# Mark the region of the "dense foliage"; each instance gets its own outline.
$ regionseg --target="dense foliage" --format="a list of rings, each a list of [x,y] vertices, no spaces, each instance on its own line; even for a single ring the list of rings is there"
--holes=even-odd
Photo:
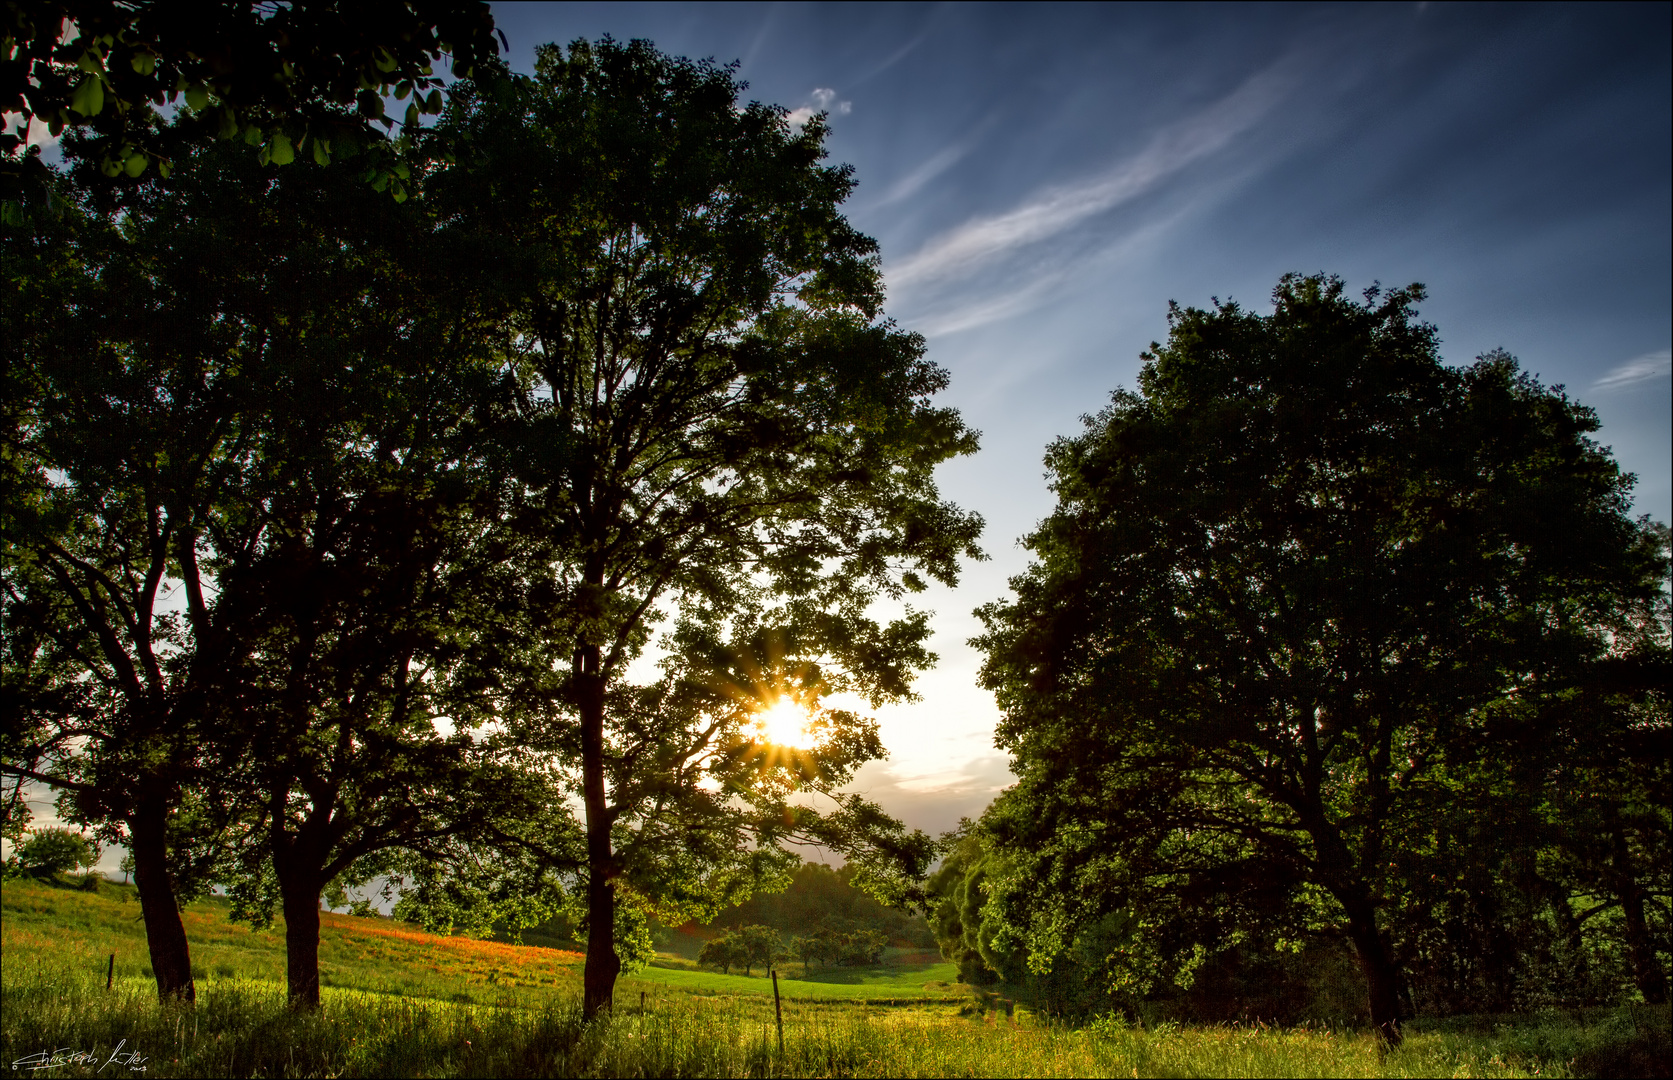
[[[898,939],[902,942],[930,948],[934,942],[923,919],[907,909],[882,905],[871,894],[853,884],[858,868],[849,864],[835,869],[819,863],[808,863],[796,868],[783,890],[757,893],[715,916],[710,926],[731,927],[754,923],[768,925],[792,937],[818,934],[822,930],[840,933],[864,930],[876,932],[886,940]]]
[[[783,110],[743,101],[733,71],[607,40],[539,51],[535,75],[456,88],[436,138],[470,150],[427,182],[435,210],[460,226],[459,243],[502,254],[511,361],[536,377],[518,404],[524,432],[512,524],[520,584],[497,595],[503,618],[519,621],[523,642],[480,661],[512,739],[553,761],[554,782],[580,800],[580,822],[508,822],[499,839],[501,879],[482,890],[504,904],[544,891],[578,906],[588,930],[587,1012],[608,1007],[618,967],[613,940],[623,906],[670,924],[707,919],[755,889],[782,885],[797,860],[785,845],[817,842],[845,851],[864,886],[901,899],[933,850],[860,797],[836,794],[859,765],[884,753],[870,718],[820,704],[832,692],[853,691],[875,704],[910,696],[913,673],[930,662],[925,614],[911,609],[888,623],[871,616],[871,602],[956,580],[960,557],[975,557],[980,520],[939,498],[933,468],[977,445],[955,412],[932,404],[948,374],[924,359],[925,341],[883,318],[875,242],[855,232],[837,209],[854,187],[849,168],[821,164],[826,130],[820,118],[794,129]],[[775,744],[756,718],[786,702],[808,713],[808,746]],[[662,624],[660,676],[636,682],[627,673]],[[421,886],[454,908],[459,885],[417,868]],[[792,796],[813,789],[833,796],[836,808],[823,816]]]
[[[73,830],[61,828],[34,829],[17,849],[13,857],[20,869],[49,875],[68,872],[81,867],[91,868],[98,860],[100,853],[99,845],[91,838]]]
[[[0,106],[19,126],[0,135],[0,192],[9,216],[18,213],[17,200],[43,178],[38,146],[27,146],[34,123],[56,136],[69,127],[90,130],[92,155],[107,176],[139,176],[154,162],[165,176],[196,134],[209,133],[257,147],[263,163],[287,164],[300,153],[321,163],[379,143],[378,132],[395,124],[386,114],[385,94],[406,101],[405,124],[441,111],[443,82],[431,65],[445,54],[451,56],[455,75],[469,75],[476,65],[496,57],[498,46],[488,3],[450,0],[265,4],[229,0],[188,6],[151,0],[9,0],[0,32]],[[372,160],[379,185],[400,188],[407,170],[382,153]],[[192,122],[174,130],[152,125],[157,109],[182,104]]]
[[[1619,911],[1636,988],[1652,1002],[1665,993],[1668,806],[1666,529],[1626,515],[1631,480],[1592,439],[1596,415],[1495,352],[1462,369],[1441,364],[1433,328],[1412,318],[1419,287],[1348,299],[1338,279],[1285,277],[1269,317],[1218,302],[1212,311],[1173,308],[1169,342],[1149,353],[1138,384],[1047,454],[1059,507],[1026,541],[1037,561],[1013,583],[1014,599],[983,608],[984,683],[1000,698],[999,743],[1014,755],[1019,782],[988,811],[941,920],[969,966],[1021,955],[1036,974],[1076,965],[1110,993],[1142,992],[1159,977],[1188,985],[1209,958],[1266,939],[1283,950],[1333,936],[1352,945],[1367,987],[1370,1017],[1392,1041],[1412,1004],[1493,1007],[1515,1004],[1539,962],[1553,978],[1584,943],[1577,921]]]
[[[649,949],[651,922],[703,918],[790,875],[794,843],[820,842],[850,854],[858,883],[895,900],[910,893],[933,845],[854,795],[821,816],[794,799],[807,789],[832,793],[882,748],[870,718],[820,705],[835,690],[881,702],[908,696],[914,672],[931,661],[924,613],[876,622],[870,601],[953,579],[981,524],[936,496],[933,466],[976,445],[955,412],[931,405],[947,374],[923,360],[924,342],[882,318],[875,250],[836,210],[853,186],[847,169],[821,165],[823,125],[792,129],[782,109],[741,105],[731,71],[608,41],[543,51],[534,79],[491,68],[458,89],[443,125],[413,153],[414,199],[384,198],[344,161],[305,161],[278,172],[234,144],[186,138],[167,182],[106,184],[98,139],[71,136],[55,214],[36,207],[6,230],[6,419],[4,768],[13,778],[6,835],[21,834],[25,780],[64,791],[61,812],[131,846],[159,993],[191,999],[195,982],[178,903],[212,881],[229,883],[244,918],[285,911],[293,999],[318,1003],[318,901],[328,889],[380,877],[406,889],[403,912],[428,923],[478,929],[569,914],[588,933],[587,1013],[609,1007],[616,972]],[[808,714],[808,746],[777,745],[757,716],[786,701]],[[625,674],[661,625],[662,674],[636,686]]]

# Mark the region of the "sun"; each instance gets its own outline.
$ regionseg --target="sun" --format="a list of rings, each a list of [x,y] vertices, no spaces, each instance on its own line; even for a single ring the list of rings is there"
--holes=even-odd
[[[791,698],[782,697],[757,713],[757,722],[766,741],[776,745],[805,749],[811,747],[813,740],[809,727],[810,717],[808,711]]]

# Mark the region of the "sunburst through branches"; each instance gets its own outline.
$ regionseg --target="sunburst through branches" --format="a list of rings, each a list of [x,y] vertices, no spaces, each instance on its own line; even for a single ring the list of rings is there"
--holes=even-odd
[[[806,708],[791,697],[781,696],[757,711],[756,722],[765,741],[774,745],[799,749],[808,749],[815,743],[811,727],[812,717]]]

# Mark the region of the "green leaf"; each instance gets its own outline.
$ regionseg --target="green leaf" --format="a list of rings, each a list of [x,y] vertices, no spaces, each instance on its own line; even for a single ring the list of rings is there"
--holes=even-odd
[[[91,117],[101,112],[104,104],[104,90],[103,81],[98,75],[88,75],[76,88],[69,104],[70,109],[84,116]]]
[[[408,126],[416,126],[419,122],[421,114],[418,104],[416,102],[408,104],[405,115],[405,124]]]
[[[207,107],[209,99],[208,89],[203,84],[192,84],[185,89],[185,97],[187,106],[194,111],[200,111]]]
[[[294,159],[294,148],[290,139],[283,132],[276,132],[272,137],[268,149],[268,158],[271,163],[282,166],[290,164]]]
[[[131,66],[136,73],[145,76],[151,75],[156,68],[156,59],[153,55],[143,52],[136,52],[131,60]]]
[[[329,165],[331,158],[329,145],[323,140],[316,136],[312,141],[313,156],[316,163],[322,166]]]
[[[440,114],[443,110],[443,99],[440,89],[434,89],[424,100],[424,111],[430,114]]]
[[[130,177],[137,177],[144,171],[150,161],[146,152],[135,150],[129,150],[123,162],[123,172]]]

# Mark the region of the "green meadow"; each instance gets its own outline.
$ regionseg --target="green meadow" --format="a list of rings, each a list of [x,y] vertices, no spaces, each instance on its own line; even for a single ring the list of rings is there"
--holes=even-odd
[[[673,953],[619,984],[615,1015],[591,1026],[579,1022],[579,954],[544,948],[430,935],[388,920],[327,914],[322,934],[323,1004],[318,1014],[294,1012],[284,1003],[282,926],[260,931],[228,921],[225,901],[201,900],[185,910],[200,985],[194,1008],[159,1006],[148,970],[143,930],[131,889],[108,884],[91,893],[60,883],[12,879],[4,883],[0,1068],[60,1076],[169,1076],[1433,1076],[1494,1077],[1606,1075],[1664,1075],[1669,1017],[1666,1008],[1520,1018],[1468,1018],[1413,1024],[1405,1047],[1385,1054],[1367,1032],[1301,1028],[1140,1026],[1109,1018],[1076,1027],[1050,1022],[1017,1003],[953,983],[951,964],[896,961],[872,969],[781,973],[784,1048],[780,1051],[770,978],[699,971]]]

